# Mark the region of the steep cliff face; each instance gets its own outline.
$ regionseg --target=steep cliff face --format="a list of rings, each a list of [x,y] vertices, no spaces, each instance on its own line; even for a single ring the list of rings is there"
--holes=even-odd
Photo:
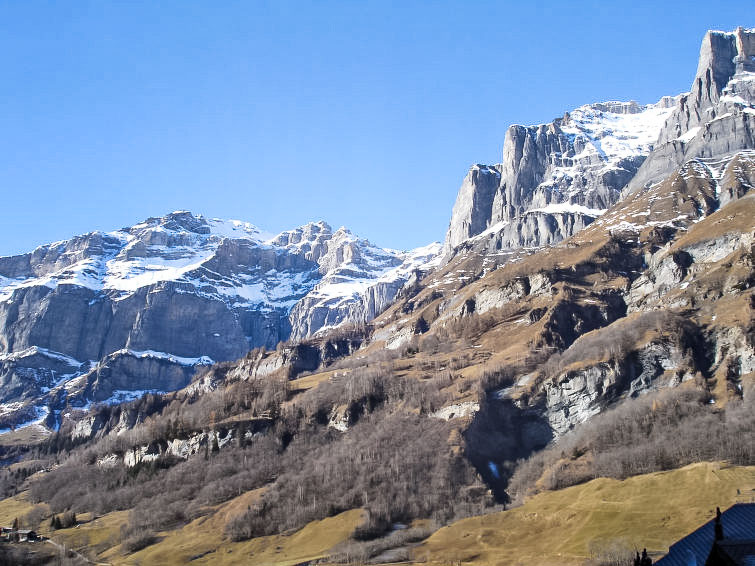
[[[356,237],[342,229],[334,234],[319,260],[323,277],[310,292],[291,309],[292,339],[297,340],[337,326],[344,322],[361,323],[371,320],[391,304],[399,291],[416,272],[425,272],[438,264],[440,244],[433,244],[408,252],[388,252],[370,245],[356,246]]]
[[[555,243],[583,228],[618,200],[621,190],[633,176],[650,150],[664,122],[671,112],[676,100],[668,97],[653,105],[641,106],[634,102],[611,102],[583,106],[548,124],[533,126],[511,126],[505,136],[502,164],[493,166],[474,165],[465,179],[454,207],[444,248],[447,254],[464,241],[476,237],[476,247],[489,250],[535,247]]]
[[[96,360],[123,347],[161,351],[180,356],[206,355],[214,359],[228,359],[246,352],[251,342],[272,346],[287,335],[287,310],[318,280],[317,265],[298,255],[284,254],[265,244],[254,226],[206,220],[182,211],[109,234],[95,233],[43,247],[22,256],[0,258],[0,348],[7,353],[37,346],[63,353],[81,361]]]
[[[676,97],[665,97],[655,105],[613,102],[583,106],[548,124],[533,126],[511,126],[505,136],[502,164],[492,166],[475,165],[464,180],[454,207],[444,247],[447,258],[463,242],[476,251],[483,252],[550,245],[578,232],[618,201],[623,191],[629,192],[662,180],[687,161],[699,158],[712,160],[728,158],[739,151],[755,148],[755,31],[740,28],[733,32],[708,32],[703,40],[696,76],[690,92]]]
[[[474,165],[468,172],[462,184],[452,211],[452,219],[448,229],[444,249],[449,250],[468,238],[484,232],[489,226],[492,216],[492,204],[501,181],[501,166]]]
[[[723,158],[741,150],[755,148],[755,31],[739,28],[731,33],[711,31],[706,34],[702,43],[698,68],[690,92],[681,96],[661,131],[653,151],[629,184],[628,190],[632,191],[664,178],[680,165],[693,158]]]

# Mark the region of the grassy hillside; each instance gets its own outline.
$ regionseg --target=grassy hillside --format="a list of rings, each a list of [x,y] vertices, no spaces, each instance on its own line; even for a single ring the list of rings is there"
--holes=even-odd
[[[260,497],[259,491],[252,491],[216,507],[207,515],[195,520],[179,529],[157,533],[157,542],[139,551],[131,552],[120,544],[120,529],[128,523],[128,511],[115,511],[93,519],[86,513],[78,517],[81,522],[76,528],[62,529],[50,532],[48,511],[37,527],[38,532],[69,548],[75,549],[93,560],[115,565],[158,564],[162,565],[201,564],[264,564],[274,566],[288,566],[327,557],[331,549],[348,540],[364,516],[360,509],[348,511],[321,521],[314,521],[298,531],[281,535],[262,537],[236,543],[228,541],[223,535],[223,528],[229,517],[240,513]],[[34,508],[25,492],[0,502],[0,523],[9,525],[18,517],[24,524],[26,515]]]
[[[545,565],[582,564],[594,552],[616,543],[629,548],[646,548],[658,556],[666,553],[668,546],[713,517],[717,506],[725,508],[736,502],[751,501],[755,498],[755,467],[733,467],[710,463],[701,463],[670,471],[637,476],[621,481],[603,478],[561,490],[540,493],[520,507],[498,513],[461,520],[439,530],[415,551],[415,560],[432,564],[456,563],[481,565],[536,564]]]
[[[413,563],[482,565],[553,564],[581,564],[608,548],[647,548],[657,556],[664,554],[668,546],[711,518],[717,506],[725,508],[736,502],[754,501],[755,497],[755,466],[744,467],[702,462],[676,470],[632,477],[622,481],[603,478],[558,491],[545,491],[533,497],[520,507],[505,511],[461,520],[439,530],[412,551]],[[126,521],[126,512],[115,512],[81,524],[77,529],[62,529],[53,534],[55,539],[98,560],[113,564],[257,564],[288,566],[316,559],[326,559],[342,543],[347,541],[364,516],[361,510],[354,510],[312,523],[293,533],[263,537],[236,543],[222,538],[222,528],[229,515],[237,514],[258,498],[259,492],[250,492],[216,507],[214,512],[179,529],[158,534],[159,542],[130,555],[118,543],[118,530]],[[0,518],[8,522],[32,509],[24,495],[0,501]]]

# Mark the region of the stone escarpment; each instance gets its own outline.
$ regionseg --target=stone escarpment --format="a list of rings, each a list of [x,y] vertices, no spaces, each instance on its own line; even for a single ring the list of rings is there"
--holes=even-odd
[[[740,150],[755,148],[755,30],[739,29],[730,33],[711,31],[706,34],[702,43],[698,68],[690,92],[682,95],[660,133],[654,150],[629,184],[628,190],[632,191],[664,178],[672,171],[690,159],[726,157]]]

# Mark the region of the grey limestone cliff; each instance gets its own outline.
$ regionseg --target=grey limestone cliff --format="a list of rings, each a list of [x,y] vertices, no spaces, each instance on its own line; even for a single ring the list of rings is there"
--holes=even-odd
[[[447,255],[463,242],[476,237],[475,246],[487,251],[525,247],[537,247],[557,242],[583,228],[618,200],[622,189],[636,172],[649,152],[661,126],[675,104],[675,99],[666,97],[654,105],[641,106],[634,102],[609,102],[583,106],[548,124],[533,126],[512,125],[505,134],[502,164],[492,166],[476,165],[469,171],[459,192],[452,214],[444,248]]]
[[[739,28],[733,32],[708,31],[702,42],[698,67],[690,92],[682,95],[660,132],[654,150],[640,168],[629,184],[628,190],[632,191],[663,179],[685,162],[697,158],[723,158],[745,149],[755,148],[755,31]]]
[[[533,126],[511,126],[505,134],[502,164],[490,166],[474,165],[464,180],[454,207],[444,247],[447,258],[461,244],[483,252],[552,244],[577,232],[617,202],[622,194],[661,180],[690,159],[724,159],[755,145],[755,31],[739,28],[733,32],[708,32],[703,40],[696,75],[690,92],[676,97],[665,97],[653,105],[613,102],[583,106],[548,124]]]

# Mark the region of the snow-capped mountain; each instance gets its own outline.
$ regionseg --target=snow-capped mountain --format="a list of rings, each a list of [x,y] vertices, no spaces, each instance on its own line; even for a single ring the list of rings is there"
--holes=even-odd
[[[182,210],[112,232],[96,232],[40,247],[28,254],[0,258],[0,398],[9,423],[14,413],[37,419],[45,406],[59,407],[69,401],[121,399],[131,391],[176,389],[186,384],[197,365],[237,358],[256,346],[274,347],[280,340],[305,337],[345,323],[368,321],[386,307],[415,270],[429,268],[440,249],[439,243],[410,253],[381,249],[341,228],[334,232],[325,222],[313,223],[273,237],[248,223],[205,218]]]
[[[664,125],[656,142],[654,151],[650,154],[628,186],[628,192],[643,188],[659,181],[689,160],[700,158],[704,159],[729,157],[737,152],[755,147],[755,30],[739,28],[733,32],[711,31],[706,34],[702,42],[697,72],[689,92],[682,95]]]
[[[673,97],[663,97],[658,103],[642,106],[634,102],[607,102],[583,106],[550,123],[532,126],[511,125],[506,134],[501,165],[474,165],[464,180],[455,203],[444,247],[447,257],[462,243],[479,250],[489,252],[553,244],[582,229],[619,200],[623,190],[630,192],[662,179],[690,159],[724,157],[755,146],[755,65],[752,54],[755,50],[755,32],[740,28],[733,32],[709,32],[703,40],[697,74],[690,92]]]
[[[454,208],[445,244],[446,251],[450,252],[461,243],[484,233],[486,242],[492,237],[491,250],[539,246],[554,243],[583,228],[618,200],[621,190],[632,177],[651,150],[666,120],[672,113],[676,98],[664,97],[658,103],[642,106],[634,102],[610,102],[585,105],[548,124],[529,126],[512,125],[507,131],[504,143],[502,163],[494,166],[474,165],[461,186]]]

